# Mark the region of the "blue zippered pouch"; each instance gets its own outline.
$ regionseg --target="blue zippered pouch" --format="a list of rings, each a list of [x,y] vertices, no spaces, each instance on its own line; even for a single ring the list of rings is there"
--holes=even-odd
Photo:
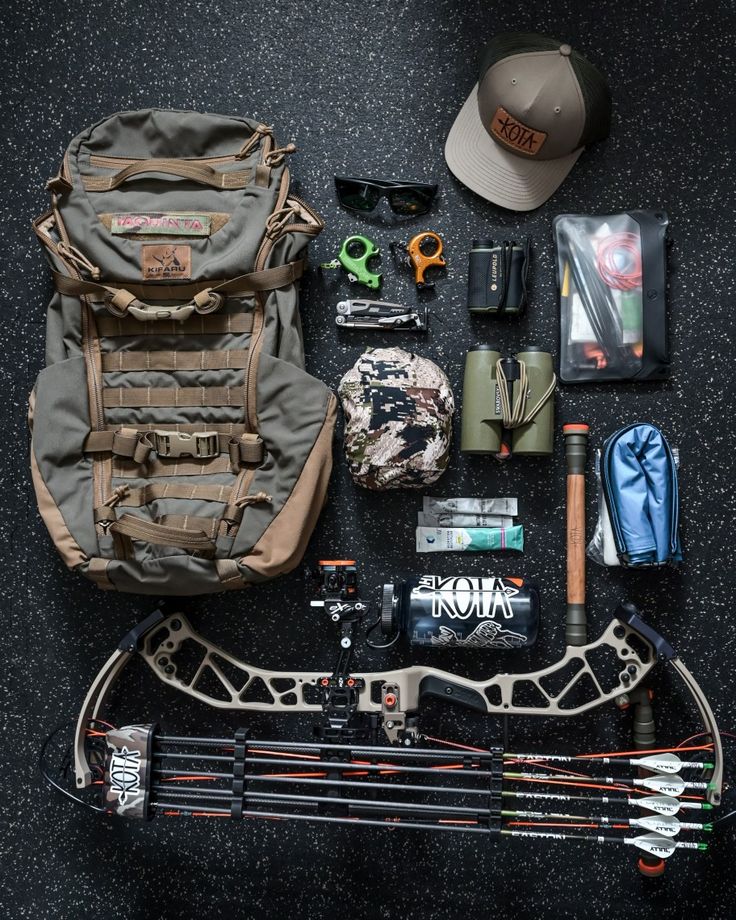
[[[602,491],[606,504],[618,557],[622,565],[630,567],[677,565],[683,558],[679,533],[679,496],[676,464],[671,448],[661,431],[651,424],[637,423],[620,429],[608,438],[603,445],[600,470]]]

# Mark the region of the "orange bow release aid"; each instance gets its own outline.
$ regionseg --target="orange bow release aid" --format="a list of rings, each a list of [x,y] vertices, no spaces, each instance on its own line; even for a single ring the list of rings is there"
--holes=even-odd
[[[434,287],[434,282],[425,280],[425,273],[430,267],[445,268],[446,262],[442,254],[443,250],[443,242],[439,235],[432,231],[422,231],[411,238],[406,245],[394,242],[390,244],[395,261],[412,269],[417,289],[421,290]]]

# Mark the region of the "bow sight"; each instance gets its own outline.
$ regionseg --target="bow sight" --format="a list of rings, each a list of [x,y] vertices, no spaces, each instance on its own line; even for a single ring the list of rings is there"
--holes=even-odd
[[[358,695],[365,687],[365,680],[350,674],[350,663],[352,658],[356,628],[368,612],[368,606],[358,596],[357,570],[354,560],[327,560],[318,562],[318,570],[313,574],[316,598],[311,601],[311,607],[321,608],[340,629],[340,649],[335,667],[331,675],[325,675],[318,679],[323,717],[322,724],[315,726],[315,733],[327,740],[333,740],[372,736],[375,740],[379,722],[374,718],[369,726],[364,719],[357,725],[355,716],[358,705]]]

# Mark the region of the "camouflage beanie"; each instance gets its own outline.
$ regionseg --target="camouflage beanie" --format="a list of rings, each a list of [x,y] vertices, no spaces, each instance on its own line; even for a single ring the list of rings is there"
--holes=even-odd
[[[448,466],[454,401],[450,384],[444,372],[432,361],[396,348],[368,349],[344,377],[337,388],[346,418],[344,444],[350,472],[355,482],[371,490],[425,487],[434,483]]]

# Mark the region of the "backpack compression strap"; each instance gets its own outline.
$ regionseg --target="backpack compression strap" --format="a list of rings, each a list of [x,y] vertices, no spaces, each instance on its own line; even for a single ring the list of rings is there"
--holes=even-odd
[[[227,296],[242,296],[284,287],[297,281],[303,275],[307,260],[301,259],[280,266],[249,273],[209,286],[204,281],[202,288],[188,303],[164,307],[145,302],[120,284],[113,282],[105,284],[73,278],[52,270],[53,279],[57,291],[62,294],[85,297],[94,302],[102,302],[113,315],[120,318],[129,315],[143,321],[166,319],[185,320],[195,312],[202,314],[214,312],[221,308]],[[156,300],[156,285],[136,285],[138,290],[147,290]],[[171,299],[172,288],[167,285],[164,299]]]

